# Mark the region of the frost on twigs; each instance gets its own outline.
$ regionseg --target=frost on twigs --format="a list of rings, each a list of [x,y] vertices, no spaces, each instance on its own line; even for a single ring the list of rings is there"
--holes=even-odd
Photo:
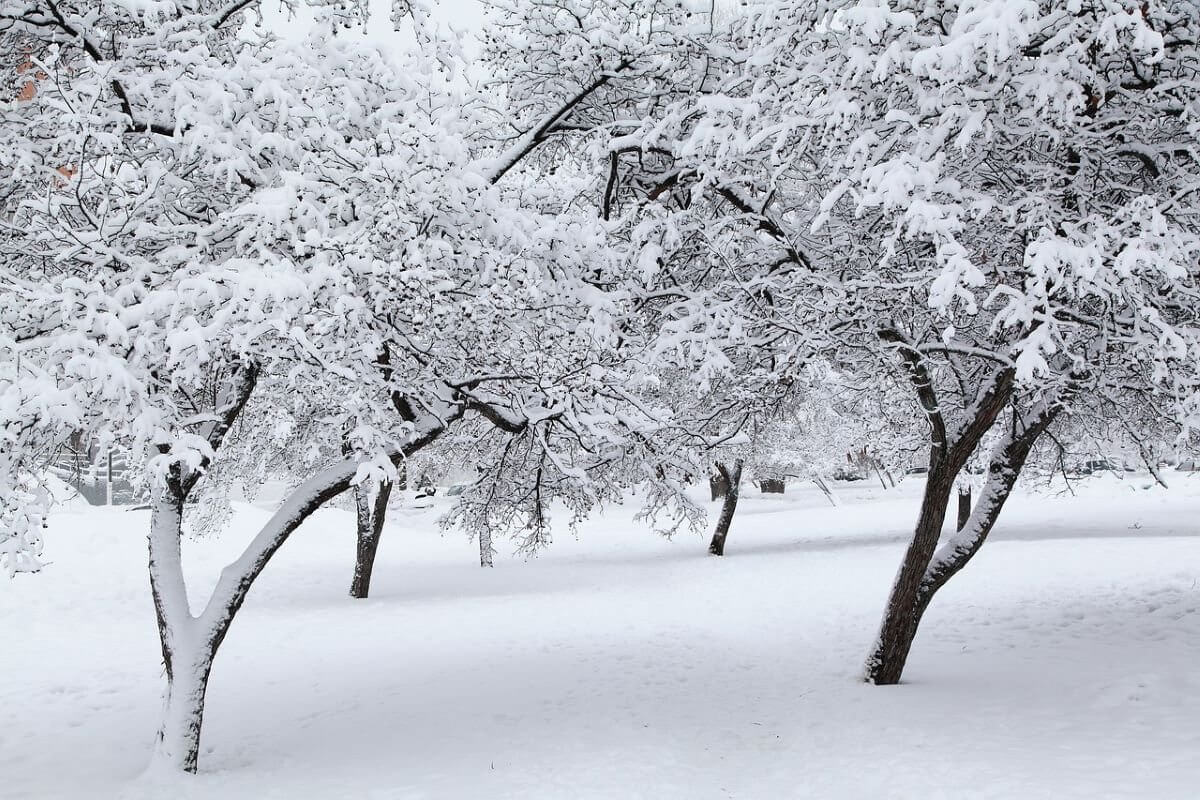
[[[43,549],[42,531],[48,498],[46,491],[31,477],[19,478],[9,486],[0,487],[0,570],[12,577],[21,572],[38,572],[44,565],[40,557]]]

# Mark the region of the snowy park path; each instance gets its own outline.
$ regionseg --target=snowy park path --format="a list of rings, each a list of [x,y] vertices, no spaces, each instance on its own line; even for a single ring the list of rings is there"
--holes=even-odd
[[[28,629],[0,650],[0,798],[536,798],[1197,797],[1200,782],[1200,480],[1175,476],[1171,490],[1145,489],[1142,477],[1096,479],[1071,496],[1021,495],[1006,509],[992,541],[932,605],[901,687],[870,687],[857,679],[916,508],[917,480],[889,492],[863,484],[841,487],[842,506],[832,509],[814,488],[772,498],[746,493],[723,560],[705,555],[705,539],[685,533],[668,542],[630,521],[633,508],[616,508],[530,562],[501,555],[493,571],[478,569],[470,542],[435,529],[436,510],[396,509],[384,536],[371,600],[345,597],[353,556],[353,519],[342,511],[323,510],[283,549],[254,589],[216,662],[205,723],[201,775],[166,788],[138,775],[147,760],[161,692],[158,646],[144,568],[145,512],[71,511],[53,519],[47,572],[0,587],[0,625]],[[236,532],[191,546],[193,596],[203,596],[220,563],[241,544]],[[266,513],[245,507],[236,524],[248,526]]]

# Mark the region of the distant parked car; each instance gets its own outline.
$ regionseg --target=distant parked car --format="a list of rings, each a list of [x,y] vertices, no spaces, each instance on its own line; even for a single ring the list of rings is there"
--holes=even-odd
[[[926,474],[930,471],[927,466],[915,466],[906,470],[906,474],[913,475],[921,475]]]

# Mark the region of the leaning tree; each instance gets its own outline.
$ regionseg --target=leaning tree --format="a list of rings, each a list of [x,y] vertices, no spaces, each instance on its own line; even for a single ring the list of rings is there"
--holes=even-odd
[[[714,32],[704,85],[687,98],[666,104],[622,141],[644,158],[639,171],[623,183],[632,190],[647,185],[642,241],[659,264],[672,268],[675,325],[713,353],[721,340],[768,347],[781,375],[819,355],[864,382],[908,384],[916,423],[925,426],[928,478],[912,539],[897,577],[866,673],[873,683],[897,683],[922,615],[935,592],[979,551],[1038,439],[1066,414],[1107,414],[1127,396],[1146,398],[1180,425],[1194,424],[1198,347],[1198,118],[1200,60],[1194,3],[1178,0],[1143,3],[956,2],[816,0],[753,6]],[[949,500],[960,472],[989,433],[994,435],[982,496],[960,532],[938,549]],[[737,364],[707,359],[723,370]]]
[[[1073,10],[1051,3],[940,3],[898,3],[884,10],[854,3],[830,4],[829,25],[811,32],[817,62],[802,103],[823,124],[811,141],[832,181],[814,224],[847,234],[869,228],[870,260],[856,265],[863,299],[887,298],[896,282],[925,302],[906,315],[875,305],[873,332],[900,363],[929,424],[929,477],[916,529],[896,580],[866,675],[877,684],[898,682],[921,617],[935,592],[967,563],[983,544],[1038,438],[1064,413],[1104,411],[1095,398],[1122,390],[1156,394],[1179,411],[1194,389],[1198,356],[1200,205],[1194,195],[1200,168],[1194,148],[1200,99],[1194,7],[1189,3],[1096,3]],[[993,425],[1001,432],[988,459],[986,484],[964,529],[938,547],[953,479]]]

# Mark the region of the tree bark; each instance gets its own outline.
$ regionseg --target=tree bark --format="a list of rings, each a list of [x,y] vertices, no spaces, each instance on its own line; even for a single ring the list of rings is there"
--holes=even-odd
[[[927,481],[915,529],[892,588],[875,645],[866,662],[865,678],[876,685],[891,685],[899,682],[919,623],[917,609],[926,570],[935,553],[956,477],[978,444],[1011,398],[1014,375],[1012,368],[1003,368],[992,375],[972,404],[964,410],[963,423],[950,433],[924,357],[896,331],[884,331],[879,335],[886,341],[897,345],[920,404],[930,424],[930,451]]]
[[[970,517],[972,505],[972,490],[970,486],[960,486],[958,489],[958,502],[956,530],[961,531],[964,527]]]
[[[478,539],[481,567],[490,568],[494,566],[493,564],[495,551],[492,545],[492,538],[490,530],[482,529],[478,535]]]
[[[173,771],[196,772],[206,691],[213,660],[254,582],[284,542],[316,510],[351,487],[359,465],[351,457],[318,472],[293,490],[238,557],[224,568],[202,612],[196,617],[191,612],[181,562],[182,519],[185,500],[203,473],[198,471],[181,476],[179,464],[171,466],[163,484],[152,488],[149,572],[167,681],[162,716],[151,765]],[[392,463],[399,463],[442,435],[447,424],[460,418],[464,410],[460,406],[416,434],[401,448],[389,454]],[[215,449],[248,398],[251,385],[222,412],[221,430],[209,435]]]
[[[993,449],[988,468],[989,478],[978,503],[959,532],[942,549],[919,553],[920,561],[912,557],[912,544],[893,592],[877,644],[867,665],[867,679],[880,686],[898,683],[922,617],[934,594],[974,556],[994,525],[1023,467],[1030,450],[1058,413],[1059,407],[1051,402],[1041,401],[1031,414],[1018,416],[1014,414],[1013,431]],[[907,591],[902,597],[898,589],[902,578],[908,578],[907,568],[916,563],[923,564],[910,601]],[[935,530],[920,527],[914,540],[936,547],[941,525]],[[947,503],[951,486],[946,484],[944,491]],[[943,491],[940,476],[937,492]],[[905,582],[906,589],[913,584]],[[931,470],[930,483],[934,481]]]
[[[164,694],[162,715],[154,749],[154,763],[170,770],[195,773],[197,765],[205,695],[215,647],[196,638],[196,619],[191,615],[181,563],[182,518],[184,498],[177,470],[173,470],[165,486],[155,489],[152,506],[151,529],[149,537],[149,573],[167,682]]]
[[[1013,421],[1013,430],[994,448],[989,460],[987,481],[977,504],[967,520],[950,540],[937,551],[926,570],[919,593],[916,614],[918,622],[935,593],[955,574],[962,569],[984,544],[1013,488],[1033,447],[1061,410],[1061,406],[1052,401],[1041,401],[1030,412]]]
[[[916,632],[917,620],[914,611],[921,581],[926,567],[936,548],[945,516],[956,473],[949,464],[939,463],[931,466],[915,530],[890,595],[876,645],[867,663],[867,679],[878,686],[899,683]]]
[[[726,541],[737,505],[740,491],[740,482],[743,464],[742,459],[738,459],[731,465],[718,463],[717,468],[721,478],[727,487],[725,493],[721,511],[709,548],[709,553],[719,556],[723,555]]]
[[[155,742],[154,763],[170,771],[197,772],[200,738],[206,692],[214,653],[174,653],[169,663],[161,724]]]
[[[352,598],[364,599],[368,597],[374,564],[386,515],[386,510],[392,487],[391,481],[383,480],[364,480],[355,487],[357,530],[357,542],[355,567],[349,593]]]
[[[838,504],[837,499],[829,485],[822,476],[818,475],[813,478],[813,481],[823,493],[832,506],[837,507]]]
[[[875,459],[871,459],[871,466],[875,469],[878,479],[880,480],[881,486],[884,490],[887,490],[887,485],[885,482],[883,474],[880,468],[878,463]]]
[[[710,476],[710,484],[711,500],[715,501],[726,496],[728,489],[728,480],[726,476],[720,469],[718,464],[718,470],[717,474]]]

